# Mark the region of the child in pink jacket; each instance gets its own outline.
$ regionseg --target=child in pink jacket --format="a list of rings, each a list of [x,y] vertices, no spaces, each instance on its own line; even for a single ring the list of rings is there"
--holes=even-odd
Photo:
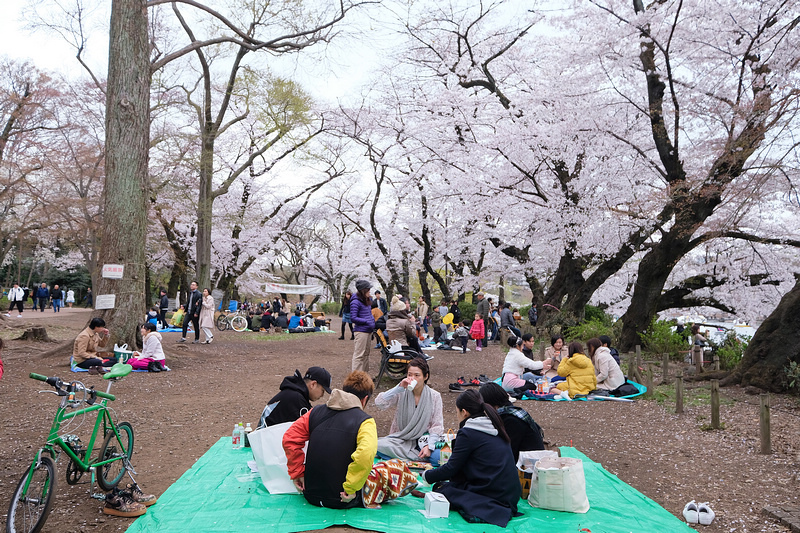
[[[476,350],[481,352],[482,348],[482,341],[485,334],[484,323],[482,315],[476,312],[475,318],[471,326],[470,331],[470,335],[476,342]]]

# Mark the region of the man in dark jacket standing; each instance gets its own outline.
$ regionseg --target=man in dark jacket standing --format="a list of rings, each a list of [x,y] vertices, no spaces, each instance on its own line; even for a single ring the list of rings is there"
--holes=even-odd
[[[280,392],[270,399],[263,411],[258,425],[259,429],[265,427],[287,422],[293,422],[299,418],[311,409],[311,402],[319,400],[325,392],[330,393],[331,375],[325,368],[313,366],[309,368],[303,377],[297,369],[294,375],[285,377],[280,386]]]
[[[483,292],[479,292],[476,294],[477,302],[476,309],[476,313],[481,315],[483,319],[485,332],[484,338],[488,340],[490,336],[491,331],[489,323],[491,319],[490,314],[490,308],[489,303],[485,296]]]
[[[199,341],[200,330],[199,325],[199,316],[202,305],[202,294],[197,290],[198,286],[197,281],[192,281],[190,286],[191,290],[186,307],[186,313],[183,324],[182,334],[182,338],[177,342],[185,344],[188,325],[191,322],[194,328],[195,340],[191,342],[198,345]]]
[[[41,312],[43,312],[48,303],[50,296],[50,292],[47,288],[46,283],[42,283],[40,287],[36,290],[36,296]]]
[[[168,326],[166,320],[166,314],[169,308],[169,300],[167,296],[166,290],[162,288],[160,291],[159,312],[160,310],[159,319],[160,323],[161,321],[162,328],[166,329]]]

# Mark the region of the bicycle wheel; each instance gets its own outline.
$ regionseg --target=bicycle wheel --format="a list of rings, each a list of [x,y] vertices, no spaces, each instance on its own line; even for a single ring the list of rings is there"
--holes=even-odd
[[[56,487],[55,465],[52,459],[46,456],[41,456],[39,465],[35,467],[28,488],[27,493],[23,494],[26,481],[28,477],[28,471],[23,475],[17,487],[10,504],[7,518],[6,533],[35,533],[41,531],[52,508]]]
[[[216,320],[216,326],[219,331],[225,331],[228,327],[228,321],[226,315],[222,314],[224,315],[219,315]]]
[[[231,326],[236,332],[241,332],[247,329],[247,321],[244,317],[240,316],[235,316],[231,321]]]
[[[119,441],[114,431],[109,431],[101,445],[99,459],[100,461],[127,456],[129,461],[133,452],[133,446],[134,438],[132,426],[128,422],[123,422],[117,426],[119,433]],[[124,475],[127,469],[123,458],[101,466],[97,470],[97,483],[104,491],[110,491],[116,487]]]

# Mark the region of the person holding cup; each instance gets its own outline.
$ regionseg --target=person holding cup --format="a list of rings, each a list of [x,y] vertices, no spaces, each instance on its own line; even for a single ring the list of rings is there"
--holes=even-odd
[[[96,317],[91,319],[89,326],[79,333],[74,342],[72,355],[77,367],[87,369],[92,373],[102,373],[102,367],[110,367],[118,361],[113,357],[103,359],[97,349],[104,348],[110,339],[110,331],[105,327],[105,323],[102,318]]]
[[[426,384],[430,376],[429,364],[420,356],[409,361],[407,376],[395,387],[378,395],[375,400],[376,406],[383,410],[393,407],[397,409],[391,426],[389,436],[378,438],[378,455],[387,458],[396,458],[415,461],[429,461],[438,465],[438,451],[435,446],[443,432],[443,407],[441,395]]]

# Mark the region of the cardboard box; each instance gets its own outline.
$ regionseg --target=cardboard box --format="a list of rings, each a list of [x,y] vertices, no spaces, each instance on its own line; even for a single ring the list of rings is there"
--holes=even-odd
[[[449,502],[444,495],[436,492],[430,492],[425,494],[424,502],[425,506],[425,516],[429,518],[446,518],[449,514]]]

